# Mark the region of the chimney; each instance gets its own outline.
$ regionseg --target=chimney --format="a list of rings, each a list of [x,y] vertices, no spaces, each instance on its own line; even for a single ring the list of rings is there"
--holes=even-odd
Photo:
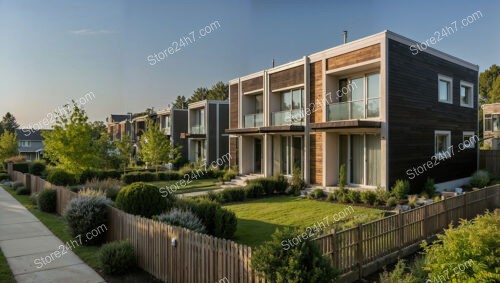
[[[272,62],[272,66],[274,69],[275,65],[275,60],[273,58]]]
[[[346,31],[343,31],[344,43],[345,45],[347,43],[347,39],[348,31],[344,30]]]

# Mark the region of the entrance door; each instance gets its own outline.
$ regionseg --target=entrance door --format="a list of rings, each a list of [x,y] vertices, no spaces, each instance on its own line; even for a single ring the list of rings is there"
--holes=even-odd
[[[298,168],[302,170],[303,163],[303,159],[302,144],[303,138],[299,136],[282,136],[281,139],[281,173],[285,175],[293,175],[293,169]]]
[[[258,138],[255,138],[254,141],[254,173],[262,174],[262,140]]]

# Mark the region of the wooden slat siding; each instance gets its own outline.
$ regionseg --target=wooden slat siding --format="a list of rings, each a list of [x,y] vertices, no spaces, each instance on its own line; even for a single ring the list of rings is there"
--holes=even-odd
[[[496,178],[500,177],[500,151],[498,150],[480,150],[480,161],[479,168],[485,170],[489,171],[492,176]]]
[[[229,147],[230,159],[230,166],[237,166],[238,164],[238,138],[234,137],[230,137],[229,140]]]
[[[422,52],[415,56],[411,54],[408,46],[389,39],[388,48],[388,68],[389,72],[388,91],[388,124],[389,136],[388,140],[389,152],[388,166],[389,170],[389,186],[393,185],[397,179],[408,179],[407,171],[427,163],[434,154],[434,130],[444,130],[451,131],[451,142],[454,147],[454,156],[444,161],[411,180],[411,187],[415,188],[422,187],[427,177],[433,178],[436,183],[444,182],[471,176],[477,167],[477,154],[478,146],[474,149],[459,150],[458,146],[463,140],[463,131],[472,131],[477,132],[477,72],[426,53]],[[438,102],[438,74],[442,74],[453,78],[453,104],[442,103]],[[460,107],[460,80],[467,81],[474,84],[474,108]]]
[[[256,90],[263,89],[263,76],[261,76],[250,79],[241,82],[242,84],[242,93],[254,91]]]
[[[231,84],[229,88],[229,97],[230,107],[229,105],[230,111],[230,123],[229,127],[232,128],[238,128],[239,107],[239,85],[237,84]]]
[[[304,83],[304,66],[303,65],[295,67],[289,69],[274,73],[270,74],[270,90],[273,91],[283,88],[292,86]]]
[[[323,92],[322,69],[322,62],[321,61],[310,64],[310,101],[308,106],[311,112],[310,117],[310,123],[318,123],[323,122],[323,111],[324,101]]]
[[[331,70],[367,61],[375,59],[380,58],[380,44],[377,44],[370,46],[353,51],[347,53],[332,57],[327,59],[327,70]]]
[[[310,164],[310,168],[311,184],[322,184],[323,168],[323,137],[324,133],[318,133],[310,134],[310,153],[311,159]]]

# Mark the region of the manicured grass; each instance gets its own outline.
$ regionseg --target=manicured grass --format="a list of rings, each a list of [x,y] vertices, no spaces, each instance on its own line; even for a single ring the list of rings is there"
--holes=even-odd
[[[5,283],[15,283],[16,281],[9,267],[6,259],[2,251],[0,249],[0,282]]]
[[[191,180],[190,183],[186,184],[183,187],[180,180],[162,181],[148,182],[151,184],[156,186],[160,188],[165,187],[170,188],[173,190],[177,189],[174,194],[180,194],[193,192],[206,191],[215,190],[221,188],[215,183],[219,181],[216,179],[198,179],[194,180]]]
[[[382,217],[384,212],[380,210],[356,206],[351,208],[349,204],[340,204],[323,201],[308,200],[289,196],[280,196],[278,197],[265,198],[239,203],[226,205],[225,207],[235,212],[238,219],[238,225],[234,240],[240,243],[252,246],[257,246],[268,240],[277,228],[291,227],[302,228],[320,226],[323,222],[328,228],[351,226],[358,222],[366,222],[377,219]],[[340,217],[343,213],[344,217]]]

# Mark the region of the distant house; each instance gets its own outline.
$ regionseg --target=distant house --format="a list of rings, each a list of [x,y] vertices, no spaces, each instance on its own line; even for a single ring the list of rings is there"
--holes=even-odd
[[[486,104],[482,106],[483,110],[483,131],[484,145],[486,148],[490,148],[494,150],[500,150],[500,103],[494,103],[492,104]]]
[[[43,138],[41,134],[41,130],[17,129],[16,132],[18,143],[19,151],[20,155],[25,156],[28,161],[33,161],[41,159],[43,155],[44,151]]]

